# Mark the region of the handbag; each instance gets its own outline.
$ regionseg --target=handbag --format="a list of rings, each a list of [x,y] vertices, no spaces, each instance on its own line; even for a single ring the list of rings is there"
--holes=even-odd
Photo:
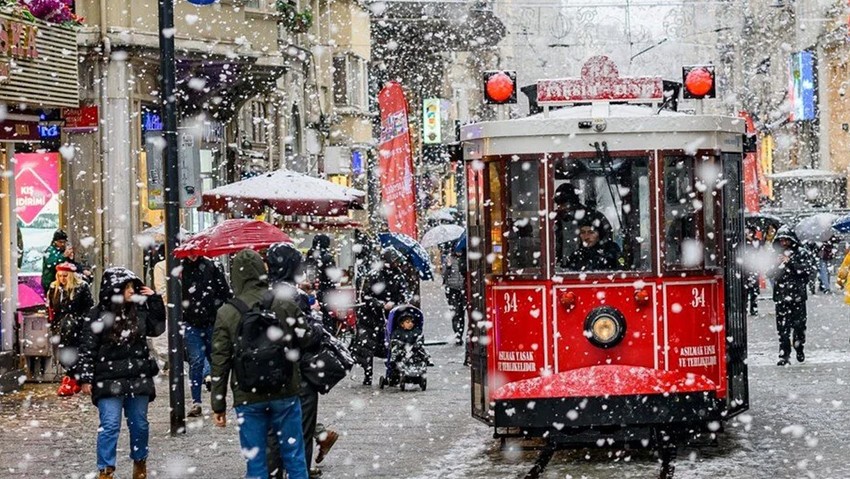
[[[326,394],[347,375],[355,363],[354,357],[350,354],[345,346],[333,337],[325,336],[318,351],[305,353],[301,362],[301,377],[310,384],[321,394]]]

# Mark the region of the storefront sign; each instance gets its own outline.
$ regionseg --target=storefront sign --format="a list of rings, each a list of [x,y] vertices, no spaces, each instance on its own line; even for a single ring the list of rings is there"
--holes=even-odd
[[[97,130],[99,118],[99,113],[97,105],[85,105],[78,108],[62,108],[62,116],[65,122],[63,127],[66,131],[73,132],[88,132]]]
[[[78,63],[76,37],[76,31],[41,21],[26,21],[6,13],[0,13],[0,100],[16,104],[23,103],[41,106],[52,106],[77,107],[79,103]]]
[[[59,138],[60,134],[60,126],[56,124],[39,124],[38,127],[39,136],[41,140],[51,140]]]
[[[24,274],[40,274],[42,254],[51,241],[53,232],[59,227],[59,207],[60,161],[58,153],[18,153],[14,155],[15,163],[15,213],[21,228],[20,230],[23,238],[23,259],[20,272]]]
[[[39,125],[37,121],[31,120],[8,119],[0,122],[0,140],[13,141],[40,141],[39,130]]]

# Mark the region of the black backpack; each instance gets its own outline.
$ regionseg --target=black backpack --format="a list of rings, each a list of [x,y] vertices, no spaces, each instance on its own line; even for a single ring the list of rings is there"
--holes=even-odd
[[[239,389],[246,392],[266,394],[280,392],[289,383],[293,373],[293,363],[286,358],[288,343],[284,338],[284,333],[281,323],[271,308],[274,297],[270,291],[251,308],[237,297],[227,301],[240,312],[241,317],[237,330],[237,341],[233,368]]]

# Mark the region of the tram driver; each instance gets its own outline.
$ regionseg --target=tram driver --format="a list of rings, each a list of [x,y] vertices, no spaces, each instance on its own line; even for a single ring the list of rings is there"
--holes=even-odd
[[[595,211],[591,211],[578,221],[579,238],[580,243],[577,249],[566,259],[565,266],[568,271],[613,271],[621,269],[621,249],[612,238],[612,228],[610,223],[603,214]]]
[[[577,250],[580,242],[578,223],[585,215],[587,208],[581,201],[573,184],[569,183],[562,183],[556,188],[553,200],[556,208],[555,229],[555,243],[557,264],[563,267],[571,254]]]

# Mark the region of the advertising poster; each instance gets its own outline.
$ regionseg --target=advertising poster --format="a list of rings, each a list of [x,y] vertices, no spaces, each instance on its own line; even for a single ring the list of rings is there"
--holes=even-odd
[[[418,239],[416,219],[416,197],[413,174],[413,166],[406,100],[401,85],[396,82],[390,82],[379,93],[378,100],[381,117],[381,136],[379,144],[379,164],[381,172],[381,182],[382,200],[386,213],[389,231],[403,233],[414,239]]]
[[[42,268],[42,255],[51,242],[54,231],[59,228],[60,157],[58,153],[16,153],[15,158],[15,210],[24,246],[22,264],[19,273],[23,275],[40,275]]]

